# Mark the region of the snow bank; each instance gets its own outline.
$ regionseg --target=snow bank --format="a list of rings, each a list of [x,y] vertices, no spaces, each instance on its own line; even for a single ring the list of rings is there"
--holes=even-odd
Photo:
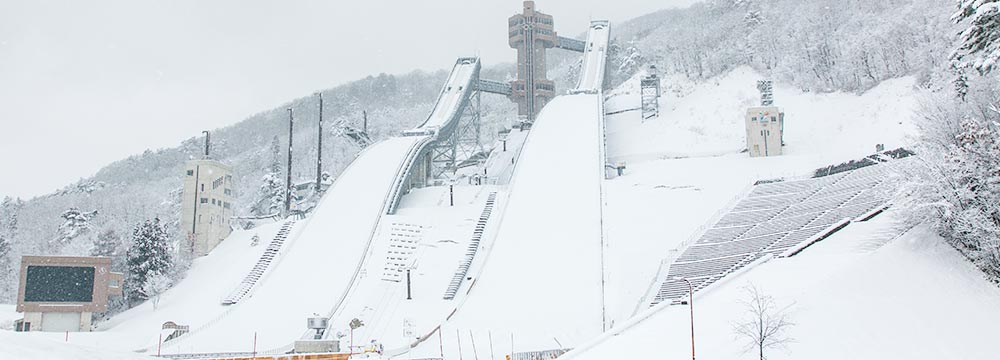
[[[76,359],[85,360],[97,359],[108,360],[125,360],[154,359],[150,357],[125,352],[114,351],[102,348],[83,346],[66,343],[64,333],[57,334],[59,341],[42,336],[48,334],[36,333],[17,333],[0,329],[0,358],[5,359],[32,360],[48,360],[53,359],[72,360]],[[70,333],[70,337],[76,337],[77,333]]]

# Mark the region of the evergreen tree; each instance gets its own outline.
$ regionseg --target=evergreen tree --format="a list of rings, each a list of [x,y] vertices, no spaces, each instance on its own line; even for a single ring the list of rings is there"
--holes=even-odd
[[[259,189],[259,198],[255,212],[259,215],[268,215],[280,212],[283,208],[285,189],[284,182],[282,179],[282,162],[280,142],[278,136],[274,136],[269,148],[270,156],[270,160],[267,170],[262,178],[262,183]]]
[[[90,251],[91,256],[115,257],[119,255],[120,239],[113,229],[107,229],[95,238]]]
[[[14,279],[13,270],[13,262],[10,256],[11,244],[3,234],[0,234],[0,280],[10,279]],[[0,286],[0,303],[4,303],[10,301],[12,286]],[[8,284],[12,282],[0,281],[0,284]]]
[[[1000,0],[957,0],[958,10],[951,18],[957,23],[968,21],[968,27],[959,34],[960,44],[951,57],[957,62],[957,67],[962,68],[970,67],[985,75],[998,66],[997,62],[1000,61]]]
[[[24,205],[24,201],[20,199],[13,199],[9,197],[5,197],[3,201],[0,204],[0,234],[6,234],[8,238],[13,238],[17,231],[18,223],[18,217],[20,210]]]
[[[125,286],[126,296],[130,302],[148,299],[151,295],[146,292],[146,284],[149,279],[158,275],[164,275],[169,273],[173,265],[168,242],[166,229],[157,217],[151,221],[147,220],[136,228],[133,233],[131,246],[126,253],[126,273]]]
[[[89,212],[83,212],[76,208],[72,207],[61,214],[61,218],[65,221],[59,228],[59,235],[55,241],[60,244],[66,244],[78,237],[87,234],[91,229],[90,221],[98,214],[97,210]]]

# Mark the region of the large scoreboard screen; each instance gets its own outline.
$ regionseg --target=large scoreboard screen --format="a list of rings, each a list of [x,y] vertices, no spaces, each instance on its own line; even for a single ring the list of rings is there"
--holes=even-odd
[[[93,301],[95,274],[95,267],[53,266],[29,265],[26,271],[24,302],[65,302],[88,303]]]

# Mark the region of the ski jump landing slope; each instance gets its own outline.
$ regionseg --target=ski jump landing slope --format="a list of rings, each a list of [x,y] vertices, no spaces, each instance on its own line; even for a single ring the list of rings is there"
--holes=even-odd
[[[497,235],[494,248],[489,252],[485,268],[451,322],[445,326],[444,334],[454,333],[456,329],[475,331],[489,330],[501,333],[513,333],[517,349],[550,349],[571,346],[598,335],[604,330],[604,302],[602,260],[602,185],[604,170],[603,139],[603,101],[601,93],[608,25],[606,21],[592,24],[585,62],[585,73],[576,94],[557,97],[545,107],[533,125],[523,149],[510,189],[510,195]]]
[[[555,336],[561,341],[582,340],[602,333],[601,208],[600,187],[603,171],[600,155],[599,95],[582,94],[558,97],[548,104],[535,122],[524,148],[512,185],[507,207],[486,267],[451,325],[463,329],[490,329],[515,332],[518,345],[529,345],[519,339],[545,339],[539,346],[553,348],[558,346],[550,341]]]
[[[253,292],[233,307],[230,312],[213,323],[164,344],[164,353],[248,352],[256,334],[258,351],[283,347],[298,339],[305,331],[305,319],[315,314],[326,314],[349,285],[366,250],[370,239],[396,184],[414,151],[425,141],[425,136],[391,138],[369,147],[350,165],[329,190],[299,237],[291,243],[274,268]]]
[[[451,131],[460,117],[461,105],[473,89],[471,85],[481,66],[478,58],[459,58],[428,119],[408,136],[391,138],[369,147],[349,166],[328,191],[300,235],[278,259],[274,269],[260,281],[252,292],[223,316],[173,341],[164,344],[164,353],[197,353],[246,352],[255,337],[257,348],[266,352],[287,350],[292,343],[306,333],[305,320],[315,314],[330,315],[336,311],[356,284],[357,274],[365,262],[382,215],[392,211],[398,202],[403,183],[426,146],[439,134]]]

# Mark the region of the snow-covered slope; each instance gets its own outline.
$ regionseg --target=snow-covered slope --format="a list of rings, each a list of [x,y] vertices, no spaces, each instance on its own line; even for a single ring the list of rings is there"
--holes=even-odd
[[[662,305],[659,312],[638,307],[636,299],[648,290],[660,261],[683,249],[680,245],[741,196],[753,180],[806,175],[819,166],[853,159],[873,152],[875,144],[882,143],[889,148],[907,145],[913,129],[911,119],[919,91],[914,89],[912,77],[888,81],[863,94],[808,94],[776,84],[775,103],[786,111],[786,155],[772,158],[750,158],[738,151],[744,147],[742,117],[746,106],[756,103],[755,74],[744,67],[705,84],[667,85],[684,90],[664,96],[662,117],[643,122],[635,110],[608,117],[609,156],[628,163],[627,175],[608,181],[608,287],[614,314],[616,328],[570,354],[571,359],[678,357],[691,356],[687,307]],[[797,324],[789,334],[796,339],[785,352],[775,351],[769,358],[806,358],[815,359],[950,358],[993,359],[986,329],[1000,317],[1000,291],[986,282],[975,268],[926,229],[918,228],[899,239],[889,241],[904,228],[888,213],[866,223],[856,223],[793,258],[773,260],[723,281],[695,297],[698,358],[753,358],[754,354],[744,354],[732,331],[732,323],[746,315],[738,301],[745,299],[744,285],[752,283],[784,305],[792,302],[792,320]],[[628,83],[608,103],[608,112],[638,105],[638,95]],[[637,311],[638,319],[628,319]]]
[[[741,341],[735,339],[731,324],[749,315],[740,301],[747,299],[745,287],[752,284],[774,298],[781,307],[787,306],[794,325],[787,333],[796,340],[785,349],[768,352],[770,359],[942,359],[995,359],[992,326],[1000,320],[1000,289],[990,285],[973,266],[928,229],[919,227],[892,241],[877,236],[898,224],[891,213],[881,215],[867,223],[856,223],[792,258],[773,260],[739,276],[728,279],[724,285],[695,295],[695,311],[697,356],[707,358],[748,359],[757,357],[754,353],[743,353]],[[566,359],[648,358],[654,354],[658,357],[683,358],[690,355],[690,333],[687,306],[666,306],[653,309],[651,317],[620,333],[608,333],[599,340],[568,355]]]
[[[736,201],[755,180],[808,175],[816,168],[857,158],[873,153],[876,144],[883,143],[888,148],[908,145],[913,129],[911,117],[919,92],[913,86],[913,78],[894,79],[860,95],[839,93],[821,94],[803,93],[775,83],[775,104],[786,111],[785,154],[777,157],[751,158],[740,152],[745,147],[743,118],[746,108],[759,102],[755,82],[761,77],[748,68],[740,68],[705,83],[694,84],[672,77],[664,80],[664,86],[678,91],[666,91],[661,100],[661,116],[643,121],[638,110],[607,116],[608,155],[612,162],[624,161],[627,168],[624,176],[607,181],[607,209],[609,289],[609,304],[614,322],[621,322],[638,310],[638,301],[649,289],[662,260],[670,257],[682,243],[712,221],[722,209]],[[607,106],[607,112],[638,107],[637,80],[631,80],[611,93]],[[834,109],[841,109],[852,116],[836,116]]]
[[[746,148],[744,118],[747,107],[760,104],[755,82],[765,78],[747,67],[740,67],[726,74],[698,84],[679,76],[668,76],[662,80],[665,89],[660,100],[661,112],[659,117],[643,121],[637,112],[624,113],[608,120],[609,154],[613,160],[632,162],[684,157],[716,156],[738,152]],[[913,76],[886,81],[861,95],[846,93],[808,93],[778,83],[774,83],[774,102],[785,111],[785,158],[809,156],[821,163],[839,162],[873,153],[876,143],[884,143],[887,149],[906,144],[906,137],[915,131],[911,119],[918,93]],[[608,113],[639,107],[639,88],[637,79],[632,79],[611,93],[607,108]]]
[[[377,223],[384,211],[384,204],[408,153],[421,137],[402,137],[387,140],[369,147],[343,174],[330,189],[303,229],[300,237],[290,244],[273,269],[253,293],[237,304],[231,312],[216,323],[166,346],[167,352],[200,352],[247,351],[256,334],[258,349],[271,349],[288,345],[306,331],[304,321],[315,313],[324,314],[329,313],[355,276],[355,270],[365,253]]]
[[[48,335],[44,333],[16,333],[0,329],[0,358],[5,359],[32,360],[47,360],[51,359],[72,360],[89,360],[93,359],[112,360],[128,360],[155,359],[151,357],[121,351],[116,351],[94,346],[82,346],[65,343],[65,334],[59,333],[58,340],[42,335]],[[77,333],[69,335],[75,337]]]
[[[456,329],[479,332],[478,342],[486,343],[486,330],[494,331],[506,344],[510,333],[516,333],[517,346],[527,348],[554,348],[560,346],[552,340],[574,345],[602,332],[601,210],[600,187],[603,172],[600,159],[600,126],[597,95],[560,96],[547,105],[533,126],[523,150],[510,189],[510,195],[495,241],[497,245],[489,252],[486,267],[453,319],[443,329],[449,339]],[[445,349],[457,357],[457,343]]]
[[[101,325],[101,331],[71,337],[70,342],[128,350],[155,351],[161,325],[167,321],[190,326],[193,332],[163,344],[163,353],[246,352],[252,350],[255,335],[258,350],[267,350],[286,346],[306,332],[305,319],[315,313],[326,314],[332,310],[351,282],[382,214],[388,197],[406,160],[406,156],[424,137],[393,138],[368,147],[334,184],[310,218],[298,225],[266,275],[258,281],[257,287],[239,303],[226,307],[219,302],[247,273],[266,246],[249,247],[250,232],[236,232],[208,256],[196,260],[186,279],[164,294],[157,309],[147,302]],[[256,230],[265,244],[279,230],[280,223]]]

